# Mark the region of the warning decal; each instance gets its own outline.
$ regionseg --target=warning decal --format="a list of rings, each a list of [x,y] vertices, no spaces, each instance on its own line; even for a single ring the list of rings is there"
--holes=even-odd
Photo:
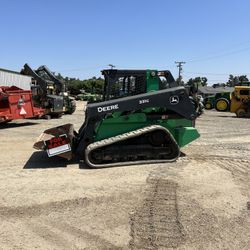
[[[27,113],[23,107],[21,107],[20,114],[21,115],[26,115]]]

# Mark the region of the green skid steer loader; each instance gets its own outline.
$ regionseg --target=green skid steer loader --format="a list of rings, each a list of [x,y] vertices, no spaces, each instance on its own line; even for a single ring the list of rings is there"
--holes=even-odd
[[[87,105],[86,110],[85,121],[78,132],[74,131],[73,124],[68,124],[50,129],[43,132],[34,145],[34,148],[47,151],[49,157],[56,155],[69,159],[76,157],[90,167],[98,168],[125,165],[154,163],[175,161],[180,156],[180,148],[188,144],[199,137],[199,134],[194,127],[196,116],[194,105],[184,87],[178,86],[172,75],[169,71],[145,70],[124,70],[111,69],[102,71],[105,80],[102,102],[92,103]]]

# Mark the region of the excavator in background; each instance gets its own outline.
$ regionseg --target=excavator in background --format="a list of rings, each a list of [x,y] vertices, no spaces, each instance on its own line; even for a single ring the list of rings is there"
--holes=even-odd
[[[100,168],[125,165],[167,162],[175,161],[180,155],[180,148],[188,144],[200,136],[195,127],[196,114],[194,104],[191,100],[185,88],[177,85],[170,71],[146,70],[125,70],[110,69],[102,71],[105,81],[102,101],[100,102],[87,104],[85,116],[85,121],[78,132],[74,131],[73,124],[67,124],[50,129],[43,132],[34,145],[34,148],[47,151],[48,157],[59,156],[69,159],[76,158],[80,161],[84,161],[86,165],[92,168]]]
[[[32,91],[34,104],[38,107],[45,109],[45,118],[50,119],[48,118],[55,117],[60,117],[64,113],[68,114],[72,114],[75,110],[76,106],[75,99],[68,94],[66,84],[62,81],[56,78],[54,74],[44,65],[39,67],[37,70],[34,70],[26,63],[21,71],[21,74],[31,76],[33,81],[31,88]]]

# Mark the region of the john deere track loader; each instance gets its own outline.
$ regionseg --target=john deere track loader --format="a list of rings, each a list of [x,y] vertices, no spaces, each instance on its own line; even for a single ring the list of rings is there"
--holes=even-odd
[[[103,98],[102,102],[88,104],[86,108],[85,122],[78,132],[74,131],[73,125],[69,124],[46,130],[38,139],[34,146],[37,149],[47,150],[49,156],[58,155],[68,159],[75,157],[85,162],[89,167],[96,168],[108,167],[112,166],[148,163],[169,162],[175,161],[180,156],[180,148],[186,145],[199,137],[197,130],[194,127],[196,116],[194,105],[190,99],[184,87],[177,86],[176,82],[169,71],[145,70],[117,70],[111,69],[101,71],[105,79]]]

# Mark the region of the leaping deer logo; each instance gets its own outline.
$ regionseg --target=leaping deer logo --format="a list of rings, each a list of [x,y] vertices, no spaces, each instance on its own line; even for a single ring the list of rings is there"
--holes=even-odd
[[[170,104],[175,105],[179,103],[179,97],[176,95],[172,96],[171,96],[169,100],[170,102]]]

